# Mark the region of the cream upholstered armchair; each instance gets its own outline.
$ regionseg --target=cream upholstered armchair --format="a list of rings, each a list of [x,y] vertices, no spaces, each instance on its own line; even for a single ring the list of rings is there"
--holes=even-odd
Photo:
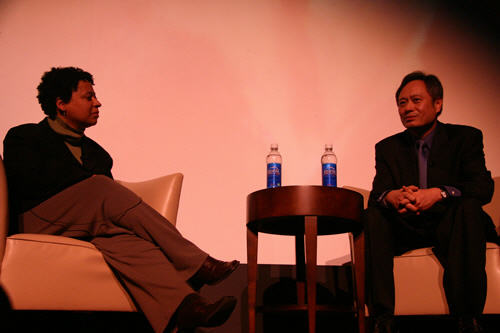
[[[61,310],[84,311],[136,311],[135,305],[104,260],[102,254],[89,242],[61,236],[34,234],[18,234],[6,236],[8,221],[7,186],[3,163],[0,157],[0,283],[8,294],[13,310]],[[176,223],[177,214],[183,178],[182,174],[176,173],[147,181],[134,183],[119,182],[133,191],[172,223]]]
[[[409,251],[400,256],[394,257],[395,301],[395,315],[438,315],[449,314],[448,306],[442,285],[443,269],[438,260],[433,253],[432,248],[428,247]],[[486,253],[487,295],[484,314],[500,314],[500,247],[494,243],[488,243]],[[494,178],[496,191],[491,202],[482,208],[492,217],[498,233],[500,233],[500,177]],[[365,207],[370,193],[366,190],[350,187],[346,187],[362,194],[365,200]]]

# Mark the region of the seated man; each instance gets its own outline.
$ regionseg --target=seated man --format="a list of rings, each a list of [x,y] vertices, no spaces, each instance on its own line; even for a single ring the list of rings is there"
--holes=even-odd
[[[485,164],[481,131],[472,127],[442,123],[438,121],[443,105],[443,89],[438,77],[414,71],[405,77],[395,95],[400,118],[406,131],[391,136],[376,144],[376,173],[364,221],[366,234],[368,303],[370,312],[375,319],[374,332],[395,332],[393,316],[395,298],[393,270],[393,257],[411,249],[431,246],[444,269],[443,284],[450,314],[458,318],[458,332],[482,332],[478,317],[482,314],[486,297],[486,280],[485,265],[487,237],[497,237],[490,217],[482,210],[482,206],[490,201],[493,193],[493,182]]]
[[[195,291],[205,284],[215,284],[229,276],[239,265],[239,261],[225,262],[215,260],[181,235],[175,227],[132,192],[114,181],[111,174],[112,158],[103,148],[84,134],[85,129],[97,123],[100,104],[93,89],[93,76],[77,67],[53,68],[44,74],[38,87],[38,100],[47,117],[37,124],[26,124],[11,128],[4,139],[4,158],[12,214],[19,223],[18,227],[21,232],[60,235],[90,240],[100,251],[138,306],[143,311],[155,332],[164,332],[176,328],[180,331],[201,327],[219,326],[227,320],[236,306],[235,297],[223,297],[213,304]]]

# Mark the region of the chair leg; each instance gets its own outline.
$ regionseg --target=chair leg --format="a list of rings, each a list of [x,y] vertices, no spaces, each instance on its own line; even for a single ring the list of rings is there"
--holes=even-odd
[[[357,313],[359,333],[367,333],[365,313],[365,252],[364,233],[361,233],[354,241],[352,234],[349,234],[351,247],[352,266],[353,278],[354,279],[353,288],[355,300],[355,309]]]
[[[257,260],[258,238],[258,232],[254,232],[249,228],[247,228],[247,258],[248,264],[247,268],[248,290],[248,317],[249,333],[256,333],[256,292],[257,270]]]
[[[308,310],[309,333],[315,333],[316,327],[316,284],[317,276],[316,272],[317,266],[317,216],[305,216],[306,251],[307,288]]]
[[[300,233],[300,234],[295,236],[295,245],[296,267],[296,281],[297,303],[299,305],[305,305],[305,283],[306,279],[305,266],[304,241],[304,234]]]

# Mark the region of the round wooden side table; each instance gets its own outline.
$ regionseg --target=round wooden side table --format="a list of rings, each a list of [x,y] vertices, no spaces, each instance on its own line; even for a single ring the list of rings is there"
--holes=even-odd
[[[295,236],[297,279],[297,304],[290,304],[274,306],[270,310],[263,306],[257,309],[264,311],[277,311],[308,310],[308,318],[309,332],[314,333],[316,328],[316,311],[343,311],[354,312],[358,318],[359,332],[365,332],[364,269],[364,240],[361,232],[362,228],[361,217],[363,210],[363,196],[355,191],[335,187],[313,186],[286,186],[260,190],[247,195],[247,248],[248,270],[248,299],[249,333],[255,333],[256,311],[256,296],[258,232],[281,235]],[[331,305],[316,305],[317,235],[340,234],[349,233],[351,248],[352,270],[354,301],[352,307],[343,307]],[[353,236],[358,236],[355,242]],[[307,304],[305,299],[307,289]]]

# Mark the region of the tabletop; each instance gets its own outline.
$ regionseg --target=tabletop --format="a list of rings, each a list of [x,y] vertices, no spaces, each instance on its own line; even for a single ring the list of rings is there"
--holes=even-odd
[[[362,230],[361,217],[363,210],[363,198],[360,193],[350,190],[341,188],[312,185],[296,185],[279,187],[260,190],[249,194],[247,198],[247,226],[255,231],[274,234],[287,235],[296,235],[304,233],[304,216],[317,216],[318,228],[318,235],[324,235],[350,232],[357,234]]]

